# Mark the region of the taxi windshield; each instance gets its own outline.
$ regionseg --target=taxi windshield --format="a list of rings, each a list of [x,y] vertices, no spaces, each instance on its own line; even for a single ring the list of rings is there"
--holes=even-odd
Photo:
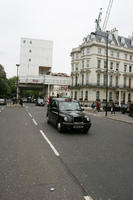
[[[74,111],[81,110],[81,108],[78,102],[74,102],[70,101],[72,102],[62,101],[64,102],[60,102],[59,105],[59,109],[63,111]]]

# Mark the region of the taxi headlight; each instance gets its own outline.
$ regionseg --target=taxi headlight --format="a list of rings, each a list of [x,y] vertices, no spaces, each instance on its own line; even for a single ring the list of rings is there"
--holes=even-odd
[[[64,119],[65,122],[69,121],[69,120],[67,116],[65,116]]]
[[[90,120],[89,116],[85,116],[86,120],[89,121],[90,121]]]

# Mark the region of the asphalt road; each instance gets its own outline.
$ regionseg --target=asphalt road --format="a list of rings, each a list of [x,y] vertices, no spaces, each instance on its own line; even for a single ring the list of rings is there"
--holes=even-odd
[[[79,132],[65,132],[64,134],[60,134],[54,127],[46,123],[46,107],[38,107],[33,104],[26,104],[26,108],[5,108],[0,114],[0,164],[0,200],[33,199],[44,199],[71,200],[85,199],[90,200],[91,198],[94,200],[133,200],[133,125],[108,119],[91,116],[92,122],[92,126],[88,134],[86,135]],[[55,148],[54,152],[40,133],[41,129]],[[51,186],[56,188],[55,192],[48,191]],[[55,170],[53,172],[53,165]],[[16,119],[14,124],[14,118]]]

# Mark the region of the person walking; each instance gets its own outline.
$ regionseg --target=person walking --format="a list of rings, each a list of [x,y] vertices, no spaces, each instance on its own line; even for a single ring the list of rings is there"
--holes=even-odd
[[[23,106],[23,101],[21,97],[19,102],[21,106],[22,108]]]
[[[114,103],[112,103],[111,108],[111,114],[115,114],[115,107]]]

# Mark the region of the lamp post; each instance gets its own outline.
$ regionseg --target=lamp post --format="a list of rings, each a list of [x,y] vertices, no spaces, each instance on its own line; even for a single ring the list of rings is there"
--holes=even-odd
[[[108,102],[108,41],[109,33],[107,30],[105,35],[100,35],[99,33],[93,32],[90,34],[100,36],[105,38],[106,40],[106,107],[105,116],[107,116]]]
[[[20,65],[18,64],[16,64],[17,68],[17,93],[16,94],[17,102],[18,104],[19,96],[19,82],[18,73],[18,69]]]

